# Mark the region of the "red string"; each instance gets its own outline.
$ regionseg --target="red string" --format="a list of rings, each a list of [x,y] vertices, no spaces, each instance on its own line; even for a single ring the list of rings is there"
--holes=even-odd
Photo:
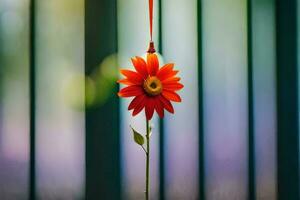
[[[150,27],[150,38],[152,42],[152,38],[153,26],[153,0],[149,0],[149,13]]]
[[[150,39],[149,48],[147,52],[149,53],[153,53],[157,52],[155,50],[153,39],[152,37],[153,29],[153,0],[149,0],[149,13],[150,29]]]

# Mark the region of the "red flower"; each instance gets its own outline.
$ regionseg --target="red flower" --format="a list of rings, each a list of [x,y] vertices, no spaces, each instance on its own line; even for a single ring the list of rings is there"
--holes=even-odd
[[[145,107],[145,112],[147,120],[151,119],[155,110],[162,119],[164,116],[164,108],[171,113],[174,113],[174,109],[170,101],[181,102],[181,98],[176,92],[184,87],[180,82],[179,84],[180,78],[175,75],[180,71],[173,70],[174,64],[170,63],[165,65],[159,69],[159,62],[156,54],[147,54],[147,62],[142,58],[137,56],[131,59],[134,67],[136,71],[126,70],[120,70],[121,74],[122,74],[127,78],[117,81],[128,86],[119,91],[118,96],[121,97],[134,97],[127,110],[133,110],[132,116],[134,116],[141,112]]]

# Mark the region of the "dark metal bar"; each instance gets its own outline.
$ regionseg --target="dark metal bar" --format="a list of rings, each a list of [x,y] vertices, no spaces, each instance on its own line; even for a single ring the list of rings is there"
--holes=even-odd
[[[204,114],[203,103],[203,81],[202,50],[202,0],[198,0],[197,3],[197,17],[198,43],[198,107],[199,107],[198,111],[199,123],[198,122],[199,128],[199,180],[199,199],[204,200],[205,200],[205,155],[204,148],[205,150],[204,143],[204,122],[203,124],[204,117],[203,112]]]
[[[299,120],[298,115],[298,80],[297,43],[297,0],[276,0],[276,35],[277,33],[276,42],[277,46],[276,50],[277,58],[277,133],[277,181],[278,185],[277,192],[278,192],[277,196],[279,200],[295,199],[300,199],[299,192],[300,185],[299,184],[299,129],[298,124]]]
[[[164,160],[165,152],[165,138],[164,123],[164,119],[160,119],[159,122],[159,128],[160,132],[159,139],[159,170],[160,168],[159,190],[160,200],[165,200],[165,158]],[[162,34],[163,29],[162,28],[162,1],[164,0],[158,0],[158,4],[159,10],[158,12],[159,16],[159,24],[158,22],[159,28],[159,38],[158,36],[159,44],[159,52],[162,56],[163,54]]]
[[[119,115],[119,101],[117,95],[118,85],[116,84],[107,100],[103,105],[90,108],[86,108],[85,118],[86,120],[86,199],[121,199],[121,178],[120,173],[121,169],[120,154],[120,139],[119,128],[120,124]],[[106,57],[117,52],[117,0],[85,0],[85,71],[86,75],[90,75]]]
[[[30,35],[29,33],[30,39],[29,38],[30,44],[30,49],[29,53],[30,61],[30,74],[29,72],[30,78],[30,174],[29,180],[30,182],[29,199],[33,199],[32,200],[36,198],[36,184],[35,180],[36,170],[35,157],[36,159],[35,150],[35,136],[36,132],[35,127],[35,116],[36,104],[35,100],[36,96],[35,85],[35,69],[36,65],[35,60],[35,0],[31,0],[30,3]]]
[[[36,53],[35,34],[35,17],[36,7],[35,0],[30,0],[29,13],[30,26],[29,41],[30,42],[29,49],[30,47],[29,54],[29,61],[30,73],[29,71],[30,78],[29,76],[30,84],[30,162],[29,183],[30,181],[29,188],[30,186],[29,193],[29,199],[32,200],[36,199],[36,184],[35,180],[36,176],[36,162],[35,164],[36,158],[35,150],[36,144],[35,145],[36,126],[36,119],[35,115],[36,107],[36,84],[35,80],[36,68],[35,51]]]
[[[248,85],[248,199],[251,200],[255,200],[256,196],[255,187],[255,152],[254,119],[254,115],[253,94],[253,56],[252,31],[252,0],[248,0],[247,3],[247,23],[248,47],[247,51],[248,51]]]

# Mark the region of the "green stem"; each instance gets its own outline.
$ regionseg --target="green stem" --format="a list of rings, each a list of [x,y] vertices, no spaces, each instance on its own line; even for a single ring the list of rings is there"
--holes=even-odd
[[[149,200],[149,193],[150,187],[149,182],[150,184],[149,173],[149,167],[150,151],[150,129],[149,122],[150,121],[146,120],[146,132],[147,130],[146,138],[146,142],[147,144],[146,149],[147,147],[146,156],[146,186],[145,199],[148,200]]]

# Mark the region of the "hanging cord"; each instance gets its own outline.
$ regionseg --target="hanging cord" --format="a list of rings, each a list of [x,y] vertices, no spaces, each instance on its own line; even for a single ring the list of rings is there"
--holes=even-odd
[[[153,0],[149,0],[149,15],[150,29],[150,38],[152,42],[153,25]]]
[[[153,36],[153,0],[149,0],[149,14],[150,30],[150,40],[149,47],[147,52],[150,53],[155,53],[156,51],[155,49],[152,34]]]

